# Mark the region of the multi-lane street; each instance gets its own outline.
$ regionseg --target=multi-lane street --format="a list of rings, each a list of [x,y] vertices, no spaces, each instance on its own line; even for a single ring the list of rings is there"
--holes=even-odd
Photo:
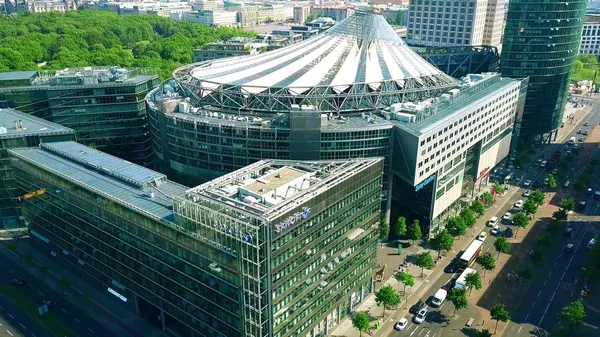
[[[600,202],[593,199],[591,193],[586,200],[589,206],[581,213],[576,213],[570,217],[570,226],[574,227],[570,237],[563,236],[555,240],[562,240],[556,243],[546,252],[544,261],[537,266],[530,291],[525,294],[516,312],[512,313],[512,322],[505,331],[504,337],[529,336],[536,331],[535,327],[539,326],[545,330],[551,330],[557,322],[557,315],[562,308],[578,297],[580,290],[580,272],[587,259],[587,242],[599,232],[597,224],[590,221],[589,215],[600,215]],[[445,303],[439,308],[428,307],[429,313],[423,323],[419,324],[414,323],[412,313],[404,316],[409,322],[403,331],[390,331],[389,336],[439,337],[450,333],[443,328],[447,325],[446,318],[452,315],[453,309],[452,304]],[[495,210],[495,214],[487,212],[485,216],[489,219],[493,216],[500,218],[507,212],[515,213],[514,205],[517,200],[527,199],[521,195],[527,187],[522,186],[526,180],[541,181],[548,172],[534,160],[530,165],[522,170],[515,183],[509,190],[513,195],[506,205]],[[564,143],[574,136],[580,128],[591,130],[600,122],[597,104],[594,110],[555,143],[547,146],[536,154],[536,158],[547,159],[554,152],[563,150]],[[458,273],[444,275],[430,285],[428,291],[420,300],[428,304],[436,291],[454,278],[458,277]],[[568,174],[572,180],[586,168],[572,163]],[[594,146],[580,146],[581,150],[579,156],[590,156],[593,151],[598,151],[596,143]],[[493,242],[495,238],[490,235],[483,244],[483,252],[494,252]],[[599,336],[600,332],[594,325],[588,324],[585,328],[595,332],[589,336]],[[566,253],[563,248],[568,243],[574,243],[574,250],[570,253]],[[600,175],[594,178],[593,186],[600,187]],[[561,192],[566,196],[574,193],[572,187]],[[479,228],[478,231],[489,231],[490,228]],[[600,319],[600,311],[592,313]],[[502,224],[501,229],[505,230],[506,224]],[[590,127],[582,127],[587,122]],[[594,131],[600,134],[600,130]]]
[[[55,304],[48,309],[52,316],[61,322],[66,328],[70,330],[77,336],[113,336],[113,334],[90,316],[76,307],[48,286],[42,281],[37,279],[24,268],[7,257],[3,254],[0,254],[0,268],[3,272],[0,275],[0,282],[6,285],[14,287],[14,291],[19,292],[35,304],[39,304],[41,300],[52,300]],[[10,331],[17,336],[14,332],[18,332],[25,336],[29,336],[33,337],[32,333],[38,337],[45,336],[49,334],[39,334],[35,331],[40,329],[39,325],[31,318],[27,322],[23,317],[29,315],[22,312],[18,314],[15,305],[1,304],[4,309],[0,311],[0,318],[8,323],[13,323],[11,316],[15,317],[16,327],[21,323],[26,327],[21,331]],[[12,280],[17,277],[21,277],[26,283],[18,287],[12,284]],[[4,329],[0,329],[0,336],[4,337],[3,332],[10,336]],[[21,317],[17,321],[16,317]]]
[[[23,337],[27,336],[36,337],[45,337],[50,335],[50,333],[35,321],[29,314],[25,312],[11,301],[0,295],[0,337]]]

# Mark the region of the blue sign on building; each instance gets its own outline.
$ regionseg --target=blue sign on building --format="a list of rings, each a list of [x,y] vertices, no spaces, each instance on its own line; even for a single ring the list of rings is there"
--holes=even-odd
[[[276,229],[275,228],[276,233],[280,233],[286,229],[301,221],[302,220],[307,219],[310,215],[310,208],[306,207],[303,207],[302,211],[295,214],[289,218],[278,225],[277,224]]]
[[[415,191],[419,191],[420,190],[429,183],[433,181],[435,179],[435,175],[432,175],[419,184],[415,186]]]
[[[238,235],[241,239],[244,242],[248,243],[252,243],[253,239],[252,235],[250,231],[246,231],[244,232],[238,228],[234,226],[220,223],[214,223],[214,228],[221,231],[225,233],[228,233],[234,235]]]

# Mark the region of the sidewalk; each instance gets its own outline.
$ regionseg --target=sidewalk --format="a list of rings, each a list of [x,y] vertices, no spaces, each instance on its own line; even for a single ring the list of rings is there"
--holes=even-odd
[[[87,311],[89,316],[101,323],[113,332],[115,336],[124,337],[161,337],[166,336],[162,331],[152,326],[142,318],[117,303],[106,294],[93,287],[32,246],[30,242],[24,242],[25,238],[21,239],[17,242],[12,239],[7,239],[3,237],[0,241],[0,253],[22,264],[20,257],[24,254],[30,254],[33,258],[29,271],[41,280],[45,280],[50,286],[59,293],[63,292],[57,281],[63,278],[67,279],[71,284],[67,299],[83,311]],[[6,247],[10,241],[18,247],[14,252]],[[84,294],[88,294],[90,298],[90,304],[84,304],[82,300]],[[44,275],[40,268],[43,266],[48,269],[48,276]]]
[[[421,273],[421,268],[415,266],[409,267],[409,273],[415,277],[415,285],[411,290],[408,297],[402,297],[402,303],[397,310],[386,310],[385,320],[378,330],[369,335],[374,337],[387,335],[392,329],[393,325],[398,318],[406,316],[410,307],[429,290],[429,284],[434,283],[445,274],[442,269],[454,258],[457,252],[466,249],[473,239],[485,225],[491,214],[496,214],[500,208],[504,207],[518,191],[518,188],[512,187],[502,196],[498,196],[486,213],[479,218],[473,228],[467,230],[467,235],[455,240],[454,249],[439,260],[433,270],[425,270],[423,278],[419,277]],[[379,251],[380,262],[383,256],[396,259],[398,262],[393,265],[383,262],[388,265],[384,278],[385,282],[376,282],[376,289],[388,285],[398,290],[398,283],[392,275],[399,270],[395,267],[401,264],[408,256],[420,253],[427,250],[420,247],[416,250],[404,249],[400,256],[390,253],[398,250],[392,247],[385,247]],[[374,294],[371,294],[353,309],[353,313],[358,312],[368,312],[370,316],[381,319],[383,308],[376,305]],[[361,335],[352,325],[352,317],[348,316],[328,335],[339,337],[357,337]],[[429,251],[434,258],[438,257],[436,251]],[[403,285],[400,285],[400,290],[403,290]]]

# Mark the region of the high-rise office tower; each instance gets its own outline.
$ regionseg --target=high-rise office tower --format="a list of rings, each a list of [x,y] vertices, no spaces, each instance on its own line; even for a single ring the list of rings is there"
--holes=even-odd
[[[484,27],[483,44],[496,47],[500,52],[502,45],[502,35],[504,30],[505,16],[505,0],[489,0],[487,4],[485,24]]]
[[[447,1],[415,0],[411,0],[409,7],[409,17],[408,30],[406,41],[409,44],[419,46],[451,46],[482,45],[484,40],[484,30],[486,23],[488,0],[475,0],[463,1],[451,0]]]
[[[541,2],[536,0],[511,0],[509,5],[501,58],[501,72],[503,76],[517,78],[530,77],[520,131],[520,141],[548,142],[556,138],[557,130],[562,122],[574,60],[578,53],[587,0]]]

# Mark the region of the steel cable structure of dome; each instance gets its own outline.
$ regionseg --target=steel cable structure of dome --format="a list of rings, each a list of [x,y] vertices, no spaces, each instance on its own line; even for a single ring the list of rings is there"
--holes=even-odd
[[[357,12],[319,36],[270,52],[249,56],[235,57],[187,65],[174,70],[174,77],[188,94],[193,104],[208,110],[212,109],[259,112],[290,112],[293,105],[310,105],[322,112],[360,112],[384,108],[394,103],[424,99],[435,97],[458,84],[455,80],[427,62],[410,48],[393,30],[381,15],[365,12]]]

